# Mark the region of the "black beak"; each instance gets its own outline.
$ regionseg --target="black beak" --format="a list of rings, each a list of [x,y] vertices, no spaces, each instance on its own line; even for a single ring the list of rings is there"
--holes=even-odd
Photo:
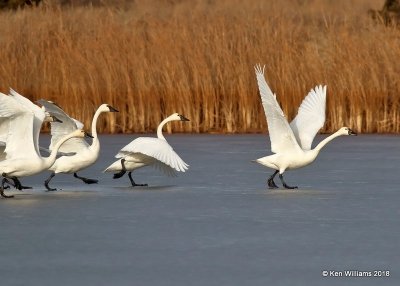
[[[179,115],[179,116],[182,122],[183,121],[190,121],[190,120],[182,115]]]
[[[85,137],[94,138],[90,133],[86,132],[85,133]]]
[[[63,123],[63,121],[62,121],[55,116],[52,116],[54,122]]]
[[[348,131],[348,135],[352,135],[357,136],[357,133],[350,129]]]
[[[107,105],[110,110],[110,112],[120,112],[118,110],[109,105]]]

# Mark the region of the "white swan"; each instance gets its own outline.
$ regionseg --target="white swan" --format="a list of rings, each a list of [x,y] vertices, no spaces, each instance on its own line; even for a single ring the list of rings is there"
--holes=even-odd
[[[4,94],[1,96],[5,96],[9,99],[15,100],[16,103],[21,105],[33,112],[34,116],[33,125],[33,139],[35,149],[37,154],[39,154],[39,136],[41,127],[44,122],[62,122],[54,116],[50,114],[43,109],[31,102],[30,100],[16,92],[16,91],[10,88],[10,92],[8,97]],[[0,161],[4,161],[7,157],[5,152],[6,146],[7,137],[9,132],[10,121],[14,118],[0,117]],[[19,189],[30,189],[31,187],[22,186],[18,179],[14,179],[14,186]]]
[[[119,172],[114,175],[114,179],[120,178],[128,171],[129,171],[128,175],[131,182],[132,186],[147,186],[147,184],[136,184],[132,178],[131,174],[133,170],[147,166],[152,166],[162,171],[169,176],[176,176],[175,171],[185,172],[188,168],[188,166],[172,148],[168,143],[162,133],[162,129],[165,124],[172,121],[188,121],[190,120],[177,113],[175,113],[162,121],[157,128],[157,138],[149,137],[139,137],[121,149],[115,157],[120,158],[104,170],[104,172]]]
[[[10,87],[9,97],[28,109],[33,112],[34,116],[33,123],[33,141],[35,148],[37,154],[40,154],[39,149],[39,138],[40,130],[42,126],[43,122],[62,122],[56,117],[45,111],[45,109],[38,106],[31,101],[14,90]],[[1,118],[4,120],[0,120],[0,161],[6,160],[6,153],[4,153],[6,146],[7,137],[9,132],[9,124],[12,119],[8,118]],[[31,189],[31,187],[22,186],[21,182],[15,177],[13,186],[20,190],[23,189]]]
[[[2,184],[0,188],[0,194],[2,197],[9,198],[14,196],[8,196],[4,194],[4,184],[10,179],[14,180],[20,177],[30,176],[41,172],[48,169],[52,165],[56,159],[57,154],[58,150],[62,144],[71,138],[75,137],[80,138],[87,136],[92,137],[83,130],[76,130],[71,133],[63,137],[54,147],[49,157],[41,157],[38,153],[36,157],[32,156],[32,153],[27,153],[25,157],[21,157],[10,159],[0,162],[0,169],[2,173],[3,179]],[[32,149],[26,147],[30,144],[26,141],[22,142],[24,144],[22,149]],[[21,151],[20,156],[25,152]]]
[[[47,158],[43,158],[35,149],[33,129],[34,123],[34,116],[33,112],[6,95],[0,93],[0,117],[5,118],[10,118],[9,127],[9,132],[7,138],[5,151],[6,155],[6,159],[0,162],[0,172],[3,176],[3,180],[1,185],[0,194],[3,197],[13,197],[4,195],[4,184],[10,179],[15,179],[19,177],[23,177],[33,175],[49,168],[54,162],[56,158],[56,154],[61,145],[67,140],[73,137],[84,137],[86,133],[82,130],[77,130],[62,138],[54,148],[53,152]]]
[[[44,108],[41,108],[33,103],[27,98],[23,96],[11,88],[10,87],[9,97],[30,110],[34,113],[34,118],[33,133],[34,139],[35,149],[39,154],[39,137],[41,125],[45,122],[62,122],[56,116],[49,114],[51,113],[46,112]],[[9,124],[10,118],[0,118],[0,161],[5,159],[4,149],[5,149],[7,137],[9,129]],[[2,96],[6,96],[4,93]]]
[[[92,144],[90,146],[83,138],[76,138],[70,140],[61,146],[60,151],[64,153],[73,154],[70,156],[63,156],[57,159],[53,165],[48,169],[52,171],[50,176],[44,183],[48,191],[55,191],[55,188],[50,188],[48,184],[53,177],[58,173],[74,173],[74,177],[79,179],[88,184],[96,183],[99,181],[78,176],[77,172],[93,164],[98,158],[100,150],[100,143],[97,134],[97,120],[101,113],[108,112],[118,112],[116,109],[107,104],[102,104],[95,113],[92,122],[91,131],[93,138]],[[53,103],[45,100],[40,100],[37,102],[44,106],[47,111],[58,117],[63,123],[51,122],[51,143],[49,149],[52,150],[62,136],[74,130],[80,129],[84,126],[82,123],[68,116],[60,107]]]
[[[287,185],[283,178],[283,174],[286,170],[299,168],[308,165],[314,161],[322,148],[329,142],[338,136],[347,135],[358,135],[347,127],[342,127],[336,132],[320,142],[314,149],[311,149],[311,145],[314,138],[319,129],[324,125],[325,118],[326,87],[318,86],[307,95],[301,104],[297,115],[290,125],[285,117],[283,112],[276,99],[276,95],[272,93],[264,77],[264,69],[259,64],[255,68],[256,74],[263,107],[266,116],[271,144],[271,151],[276,154],[257,159],[256,162],[265,166],[276,170],[273,175],[268,178],[268,186],[271,188],[278,188],[273,179],[278,172],[281,181],[284,187],[289,189],[298,188]]]

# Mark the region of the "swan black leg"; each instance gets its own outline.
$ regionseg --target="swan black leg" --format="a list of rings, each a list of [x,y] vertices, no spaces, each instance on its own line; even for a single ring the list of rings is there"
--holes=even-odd
[[[32,187],[24,186],[21,183],[17,177],[13,176],[9,176],[5,173],[3,173],[2,176],[6,179],[5,182],[6,183],[9,185],[11,185],[15,188],[19,190],[26,189],[32,189]],[[9,186],[5,187],[4,186],[2,187],[6,189],[10,187]],[[12,184],[9,180],[10,178],[13,182]]]
[[[279,177],[283,185],[286,189],[296,189],[299,187],[295,186],[288,186],[285,182],[283,178],[283,175],[281,174],[279,174]]]
[[[0,189],[0,193],[1,197],[6,198],[12,198],[15,196],[11,195],[5,195],[4,192],[5,187],[4,186],[5,183],[9,183],[10,182],[6,179],[8,178],[3,178],[2,183]]]
[[[98,183],[98,180],[94,179],[91,179],[83,177],[78,176],[77,173],[74,173],[74,177],[79,179],[83,181],[84,183],[89,184],[93,184]]]
[[[57,189],[55,188],[50,188],[49,185],[48,185],[51,180],[55,175],[55,172],[52,172],[50,176],[47,180],[45,180],[44,184],[48,192],[49,191],[57,191]]]
[[[277,170],[269,177],[268,181],[268,185],[270,189],[278,188],[279,187],[275,184],[274,179],[274,178],[279,171]]]
[[[2,188],[5,189],[9,189],[11,185],[12,186],[15,187],[14,183],[11,183],[7,178],[3,178],[5,179],[5,181],[2,185]],[[9,185],[4,185],[7,184]]]
[[[113,175],[113,179],[117,179],[122,177],[126,172],[127,171],[124,163],[125,161],[125,159],[121,159],[121,167],[122,165],[121,169],[122,168],[120,172],[116,173]]]
[[[12,179],[14,183],[14,187],[18,189],[18,190],[27,189],[32,189],[32,187],[27,186],[23,186],[17,177],[10,177],[10,179]]]
[[[138,186],[148,186],[148,184],[136,184],[133,179],[131,175],[132,172],[129,172],[128,175],[129,178],[133,187]]]

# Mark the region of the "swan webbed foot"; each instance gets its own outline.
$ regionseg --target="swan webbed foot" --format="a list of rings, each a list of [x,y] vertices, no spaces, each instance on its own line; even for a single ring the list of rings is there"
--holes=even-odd
[[[21,191],[24,190],[28,189],[32,189],[32,187],[24,186],[22,185],[20,179],[19,181],[17,177],[13,177],[11,178],[14,182],[14,187],[19,190]]]
[[[148,184],[136,184],[135,181],[132,185],[132,187],[139,186],[148,186]]]
[[[47,186],[45,187],[47,188],[45,192],[48,192],[57,191],[57,188],[51,188]]]
[[[287,189],[298,189],[298,186],[289,186],[286,184],[282,185]]]
[[[139,186],[148,186],[148,184],[139,184],[135,183],[135,181],[133,179],[131,173],[133,172],[129,172],[128,175],[129,178],[131,183],[132,187]]]
[[[98,180],[95,179],[83,178],[82,181],[87,184],[94,184],[98,183]]]
[[[269,177],[268,181],[268,185],[270,189],[279,188],[275,183],[274,180],[274,178],[279,171],[277,170]]]
[[[32,189],[32,187],[27,186],[23,186],[19,180],[18,178],[13,176],[14,177],[7,177],[3,179],[2,189],[7,189],[11,187],[9,186],[12,186],[18,190],[28,189]],[[4,184],[9,184],[6,186],[4,186]],[[9,180],[10,179],[14,182],[12,182]]]
[[[98,180],[94,179],[91,179],[83,177],[78,176],[77,173],[74,173],[74,177],[79,179],[83,181],[84,183],[89,184],[93,184],[98,183]]]
[[[22,188],[19,190],[26,189],[31,189],[34,187],[26,186],[21,185],[20,187]]]
[[[282,183],[284,188],[289,189],[296,189],[299,187],[295,186],[291,186],[287,185],[283,178],[283,175],[281,174],[279,174],[279,177]]]
[[[127,172],[123,170],[119,172],[114,174],[113,177],[113,179],[117,179],[122,177],[122,176]]]
[[[5,195],[4,193],[4,189],[2,188],[1,187],[0,192],[1,197],[6,198],[12,198],[15,196],[11,195]]]

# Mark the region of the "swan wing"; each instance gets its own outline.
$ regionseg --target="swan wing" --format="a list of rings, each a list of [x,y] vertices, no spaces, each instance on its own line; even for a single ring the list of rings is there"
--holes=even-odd
[[[7,137],[9,126],[9,120],[8,118],[4,118],[0,117],[0,141],[4,142],[4,144],[5,144]]]
[[[6,143],[5,141],[0,141],[0,161],[1,161],[5,159],[5,155],[7,155],[3,152],[5,151]]]
[[[57,105],[51,102],[42,99],[37,101],[40,104],[45,107],[46,111],[55,116],[63,122],[51,122],[51,143],[48,149],[52,150],[59,140],[65,136],[78,129],[83,129],[83,124],[77,120],[71,117],[67,114]],[[76,153],[82,150],[86,150],[89,146],[87,142],[82,138],[72,138],[62,144],[58,152],[65,153]]]
[[[177,177],[177,174],[174,168],[160,161],[159,161],[153,157],[146,155],[142,153],[129,153],[129,156],[125,157],[128,161],[131,160],[145,163],[145,164],[154,168],[161,172],[170,177]]]
[[[38,156],[34,144],[33,130],[34,118],[34,113],[23,105],[18,103],[15,99],[10,96],[0,93],[0,118],[4,119],[8,118],[8,129],[6,139],[6,146],[4,150],[5,155],[5,159],[14,158],[25,158],[34,156]]]
[[[45,116],[45,111],[25,97],[20,94],[11,88],[10,87],[9,95],[20,104],[30,110],[34,113],[33,134],[35,150],[36,150],[37,154],[39,154],[39,138],[40,130],[46,115]]]
[[[326,98],[326,86],[319,85],[312,89],[304,99],[301,104],[299,108],[297,116],[293,120],[290,125],[297,140],[303,150],[310,150],[314,138],[317,133],[323,126],[325,122]]]
[[[140,153],[153,158],[160,162],[157,163],[155,160],[153,163],[156,168],[164,169],[166,168],[162,164],[166,165],[173,169],[177,171],[184,172],[187,170],[189,165],[184,162],[168,143],[167,141],[158,138],[144,137],[139,137],[121,149],[115,158],[122,158],[134,154]]]
[[[256,65],[255,68],[259,90],[264,111],[266,116],[271,144],[271,151],[274,153],[288,152],[287,151],[300,148],[285,116],[276,99],[276,95],[272,93],[272,92],[265,79],[264,74],[264,69],[260,65]]]

